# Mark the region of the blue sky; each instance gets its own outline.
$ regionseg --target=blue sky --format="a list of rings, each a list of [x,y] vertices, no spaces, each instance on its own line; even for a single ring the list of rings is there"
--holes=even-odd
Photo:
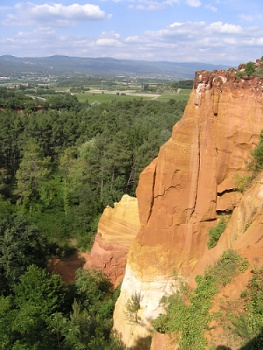
[[[128,0],[102,0],[98,1],[80,0],[57,0],[53,1],[37,0],[30,1],[0,0],[0,55],[8,54],[21,57],[60,55],[87,57],[109,57],[129,59],[139,59],[156,61],[189,62],[204,62],[218,64],[226,64],[234,66],[261,58],[263,54],[263,0]]]

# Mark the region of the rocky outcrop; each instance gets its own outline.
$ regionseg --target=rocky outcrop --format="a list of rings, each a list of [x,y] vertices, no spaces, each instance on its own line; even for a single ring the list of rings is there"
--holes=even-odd
[[[191,275],[191,283],[193,284],[194,277],[198,274],[202,274],[207,265],[212,265],[217,260],[226,249],[231,248],[239,252],[243,257],[247,258],[251,266],[259,265],[260,267],[263,263],[263,213],[262,207],[263,197],[263,173],[260,173],[254,181],[252,186],[247,189],[238,205],[233,212],[227,226],[215,248],[208,251],[197,263]]]
[[[137,202],[136,198],[124,195],[119,203],[115,203],[114,208],[107,206],[99,220],[98,229],[92,249],[88,260],[84,267],[89,269],[93,268],[102,270],[112,283],[116,286],[122,281],[124,275],[128,250],[132,241],[134,240],[140,226]]]
[[[263,80],[258,77],[245,79],[236,77],[234,69],[229,71],[197,72],[194,81],[194,86],[182,119],[174,126],[172,136],[160,150],[158,157],[141,173],[137,193],[141,228],[130,248],[125,276],[120,295],[115,308],[114,323],[115,330],[120,333],[125,344],[130,348],[140,341],[147,340],[151,327],[151,322],[161,311],[159,303],[162,296],[178,289],[182,281],[190,280],[197,271],[201,271],[206,264],[208,232],[211,226],[215,225],[219,213],[232,211],[240,201],[240,195],[236,191],[235,174],[244,175],[247,171],[245,160],[249,160],[251,151],[258,142],[260,132],[263,127],[263,100],[262,96]],[[132,300],[134,293],[140,296],[137,323],[130,324],[127,318],[127,301]],[[233,228],[221,239],[224,247],[230,246],[237,236],[232,237]]]

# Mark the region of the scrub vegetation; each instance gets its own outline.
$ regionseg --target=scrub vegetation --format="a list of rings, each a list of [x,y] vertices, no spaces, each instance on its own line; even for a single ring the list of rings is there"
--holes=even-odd
[[[179,292],[167,298],[163,298],[163,304],[166,309],[166,313],[159,316],[154,322],[154,327],[158,332],[171,334],[179,345],[179,350],[202,350],[206,348],[207,344],[207,340],[204,333],[209,329],[209,325],[211,321],[219,316],[219,314],[211,313],[212,301],[221,288],[231,282],[232,278],[243,272],[248,268],[248,264],[247,260],[243,259],[233,250],[229,250],[224,252],[219,260],[213,266],[209,266],[205,271],[203,276],[199,275],[196,278],[197,287],[193,290],[189,289],[188,285],[182,286]]]

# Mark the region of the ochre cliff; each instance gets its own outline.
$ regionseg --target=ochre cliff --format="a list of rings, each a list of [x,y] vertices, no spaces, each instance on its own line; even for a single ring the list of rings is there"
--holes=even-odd
[[[252,208],[249,215],[249,199],[241,201],[241,195],[236,191],[235,174],[244,175],[247,171],[246,160],[250,160],[250,154],[258,142],[260,132],[263,127],[263,79],[255,77],[247,79],[237,78],[233,69],[227,71],[197,72],[194,81],[194,86],[182,119],[174,126],[172,136],[160,150],[158,157],[142,172],[137,190],[137,194],[141,226],[137,236],[130,247],[124,280],[122,284],[121,294],[117,302],[114,315],[114,327],[129,348],[142,344],[142,349],[147,349],[148,336],[151,330],[151,322],[161,311],[159,304],[161,297],[177,289],[182,281],[189,281],[226,248],[232,246],[240,250],[249,245],[249,232],[252,228],[248,228],[245,235],[242,234],[251,215],[257,212]],[[208,232],[211,226],[215,225],[219,213],[233,211],[237,206],[218,247],[208,252],[207,246]],[[132,323],[128,321],[126,303],[135,295],[139,296],[138,322]],[[257,196],[260,204],[262,193],[261,184],[250,197]],[[255,229],[253,241],[261,240],[260,229]]]
[[[201,258],[196,265],[189,278],[189,283],[192,288],[196,286],[195,277],[198,274],[202,274],[207,266],[213,265],[223,252],[230,248],[234,249],[244,258],[248,260],[250,268],[240,275],[235,278],[221,290],[214,300],[212,310],[213,312],[218,311],[231,312],[231,307],[227,310],[227,305],[233,302],[236,307],[237,301],[241,294],[246,288],[252,276],[253,268],[263,266],[263,233],[262,229],[263,219],[263,212],[262,208],[263,196],[263,172],[257,176],[252,185],[245,192],[232,214],[227,226],[215,248],[207,251]],[[233,335],[226,325],[220,323],[215,320],[205,333],[209,343],[218,344],[230,349],[240,349],[240,342]],[[175,350],[178,348],[169,335],[156,333],[153,337],[150,350]]]
[[[262,229],[263,219],[263,212],[262,208],[263,198],[263,173],[260,173],[253,182],[252,186],[247,189],[233,212],[226,228],[222,234],[215,248],[210,250],[203,256],[200,259],[192,272],[190,282],[194,284],[193,279],[198,274],[202,274],[206,266],[211,265],[217,260],[226,249],[231,248],[237,251],[250,262],[250,266],[261,266],[263,263],[263,233]]]
[[[116,286],[122,281],[124,275],[128,250],[137,233],[140,226],[137,202],[136,198],[124,195],[119,203],[115,203],[114,208],[108,206],[104,211],[99,221],[97,234],[87,262],[83,268],[93,268],[102,270],[112,283]]]

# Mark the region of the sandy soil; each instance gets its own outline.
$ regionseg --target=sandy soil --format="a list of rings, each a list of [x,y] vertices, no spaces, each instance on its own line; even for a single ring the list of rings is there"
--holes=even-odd
[[[84,266],[88,258],[88,253],[82,252],[78,252],[69,258],[64,259],[54,258],[51,260],[48,267],[49,271],[55,274],[59,274],[61,276],[62,280],[68,283],[70,283],[74,282],[76,270]]]

